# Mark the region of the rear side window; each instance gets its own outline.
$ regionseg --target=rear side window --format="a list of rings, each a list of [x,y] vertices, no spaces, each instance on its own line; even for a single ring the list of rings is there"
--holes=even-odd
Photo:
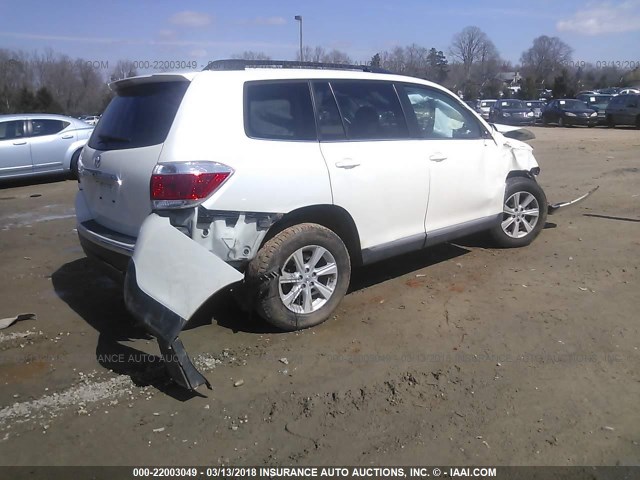
[[[31,121],[32,127],[32,136],[39,136],[52,135],[57,133],[65,129],[71,123],[64,121],[59,120],[43,119],[34,119]]]
[[[308,81],[304,82],[289,82],[247,83],[245,89],[245,131],[248,136],[261,139],[317,141],[314,115]]]
[[[380,140],[409,138],[409,135],[403,111],[394,87],[391,83],[371,81],[332,81],[331,86],[335,95],[343,120],[348,138],[359,140]]]
[[[19,120],[17,121],[10,121],[0,122],[0,140],[9,140],[24,137],[24,121]]]
[[[89,147],[100,150],[112,150],[144,147],[164,143],[181,102],[190,82],[177,81],[137,85],[121,89],[115,98],[111,101],[94,131],[89,142]]]

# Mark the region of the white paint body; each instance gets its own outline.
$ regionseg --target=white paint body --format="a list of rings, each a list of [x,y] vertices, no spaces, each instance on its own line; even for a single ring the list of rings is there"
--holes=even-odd
[[[135,257],[140,281],[155,285],[154,276],[175,274],[197,258],[205,265],[206,250],[185,236],[178,251],[172,246],[177,239],[168,237],[167,255],[162,255],[162,242],[139,234],[140,227],[152,213],[149,191],[151,173],[156,163],[207,161],[223,163],[234,170],[233,175],[202,204],[207,210],[241,212],[269,212],[285,214],[304,207],[329,204],[342,207],[353,219],[363,250],[500,214],[503,209],[506,178],[511,170],[529,171],[537,167],[531,147],[521,142],[505,138],[446,89],[430,82],[402,76],[346,71],[262,68],[239,71],[209,71],[192,74],[161,74],[124,80],[130,84],[180,79],[190,83],[164,143],[156,146],[103,152],[86,146],[83,152],[80,194],[84,198],[81,222],[91,219],[109,229],[144,241],[136,246]],[[490,134],[481,139],[428,139],[330,142],[265,140],[249,138],[244,129],[243,91],[245,82],[277,79],[333,79],[378,80],[425,85],[455,99],[461,107],[470,111]],[[143,287],[146,292],[187,318],[194,312],[201,295],[187,306],[174,304],[174,296],[188,284],[214,288],[207,281],[207,268],[190,268],[183,282],[172,281],[161,286]],[[101,176],[90,175],[99,155]],[[162,273],[152,259],[161,257]],[[141,252],[148,243],[154,247],[147,252]],[[238,279],[228,274],[225,279]]]

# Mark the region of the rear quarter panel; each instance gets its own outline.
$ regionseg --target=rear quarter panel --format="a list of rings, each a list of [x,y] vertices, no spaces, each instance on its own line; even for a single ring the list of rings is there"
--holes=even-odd
[[[320,151],[319,142],[266,140],[249,138],[244,132],[243,77],[237,72],[213,72],[196,76],[184,97],[162,151],[159,162],[182,161],[215,161],[234,168],[234,173],[220,189],[202,205],[209,209],[254,212],[286,213],[303,206],[332,203],[331,188],[327,169]]]

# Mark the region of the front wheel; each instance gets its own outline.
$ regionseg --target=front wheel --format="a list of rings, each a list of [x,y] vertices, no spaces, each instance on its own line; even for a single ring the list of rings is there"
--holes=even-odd
[[[507,180],[501,222],[490,231],[491,236],[498,247],[509,248],[520,247],[528,245],[535,239],[543,228],[547,218],[547,201],[544,192],[534,179],[523,177],[515,177]]]
[[[565,127],[565,122],[563,118],[564,117],[559,117],[558,124],[559,127]]]
[[[249,263],[246,274],[246,283],[252,287],[257,313],[269,323],[283,330],[292,331],[307,328],[323,322],[330,316],[346,293],[350,282],[351,268],[349,253],[341,238],[332,231],[318,224],[304,223],[287,228],[265,243],[253,260]]]

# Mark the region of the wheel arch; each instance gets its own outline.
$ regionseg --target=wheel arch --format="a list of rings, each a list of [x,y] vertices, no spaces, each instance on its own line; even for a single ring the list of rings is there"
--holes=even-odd
[[[362,255],[359,234],[355,222],[349,213],[343,208],[335,205],[325,204],[320,205],[306,206],[292,211],[286,214],[279,220],[271,226],[261,244],[260,247],[280,232],[291,226],[302,223],[315,223],[323,226],[331,230],[341,238],[348,250],[353,265],[362,265]]]

